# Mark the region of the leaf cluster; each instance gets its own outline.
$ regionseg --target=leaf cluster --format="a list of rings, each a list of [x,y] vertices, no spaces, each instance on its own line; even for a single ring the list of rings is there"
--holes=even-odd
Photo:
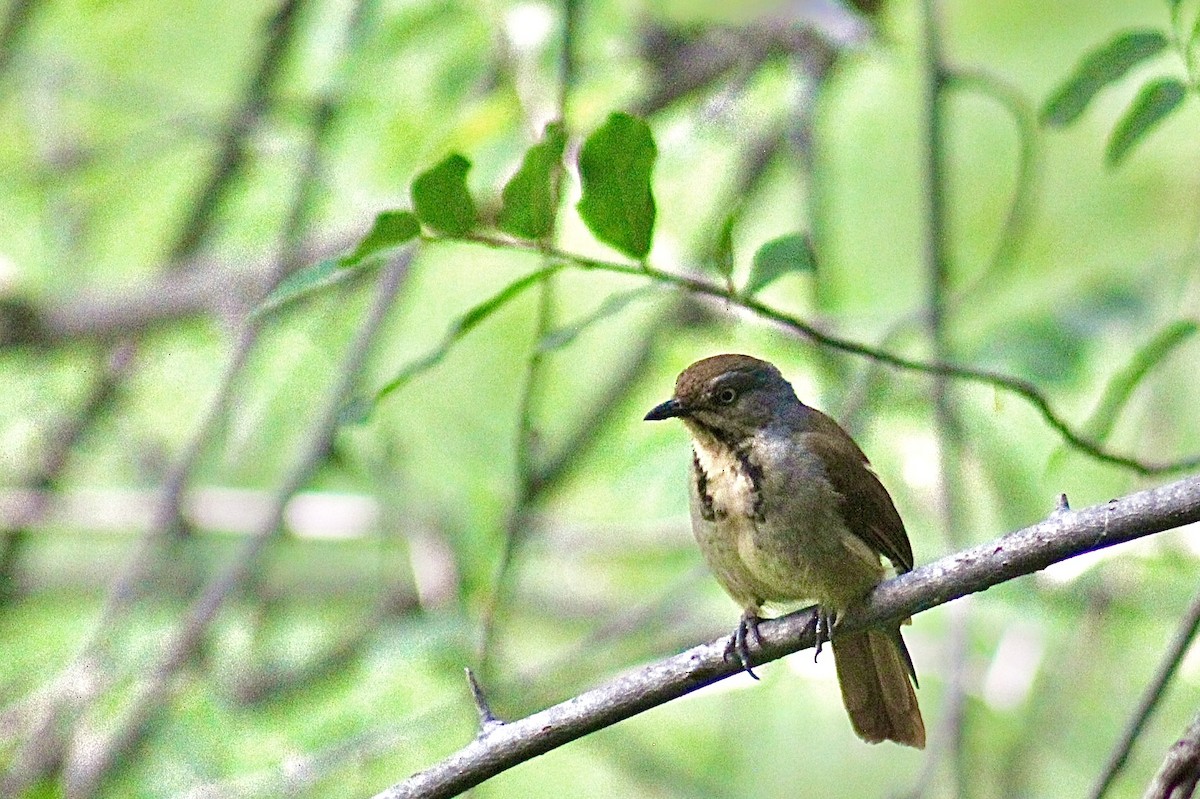
[[[596,239],[631,259],[643,264],[651,249],[656,217],[656,205],[652,185],[657,146],[645,120],[617,111],[583,141],[577,165],[582,195],[576,206],[577,213]],[[420,236],[423,228],[434,239],[468,239],[488,232],[466,180],[472,163],[463,155],[455,152],[417,176],[411,186],[412,209],[391,209],[378,214],[371,228],[351,252],[335,260],[343,268],[359,267]],[[560,121],[547,124],[541,139],[527,150],[519,167],[500,192],[501,206],[493,228],[506,235],[527,243],[545,243],[553,234],[560,205],[567,132]],[[750,272],[740,293],[749,298],[788,272],[815,270],[815,257],[807,235],[793,232],[766,243],[753,256]],[[334,265],[321,261],[282,283],[263,305],[272,309],[327,281]],[[712,269],[731,280],[733,269],[733,229],[738,219],[737,211],[730,214],[720,234]]]
[[[575,210],[596,239],[643,266],[652,246],[656,212],[652,182],[657,149],[651,130],[645,120],[617,111],[583,141],[577,165],[582,194]],[[411,187],[412,209],[389,209],[377,215],[369,231],[348,254],[311,265],[284,280],[258,308],[260,316],[321,289],[337,279],[340,271],[365,267],[427,233],[430,240],[473,240],[490,234],[466,180],[472,164],[465,155],[454,153],[416,176]],[[527,150],[518,169],[500,190],[501,206],[493,229],[523,244],[548,249],[560,210],[567,135],[561,121],[546,125],[541,139]],[[789,272],[810,272],[816,269],[815,255],[807,234],[786,234],[763,244],[753,256],[748,275],[740,291],[733,286],[734,254],[733,232],[741,207],[730,213],[720,231],[710,267],[725,278],[731,292],[748,299]],[[502,290],[471,308],[450,326],[440,346],[406,365],[375,394],[375,403],[407,384],[412,378],[441,362],[456,342],[505,305],[557,271],[554,263],[505,286]],[[609,299],[586,318],[542,337],[539,347],[547,351],[567,346],[587,327],[619,312],[647,292],[642,288]],[[365,420],[373,403],[359,397],[345,420]]]
[[[1053,127],[1067,127],[1080,119],[1101,92],[1122,81],[1140,65],[1158,61],[1164,51],[1173,50],[1183,67],[1183,76],[1168,74],[1161,68],[1146,78],[1110,133],[1106,149],[1106,162],[1111,168],[1120,165],[1138,143],[1181,107],[1188,95],[1198,90],[1194,53],[1200,33],[1200,14],[1190,26],[1183,26],[1181,0],[1167,0],[1171,23],[1168,30],[1149,28],[1122,31],[1084,55],[1064,82],[1048,98],[1041,111],[1042,124]]]

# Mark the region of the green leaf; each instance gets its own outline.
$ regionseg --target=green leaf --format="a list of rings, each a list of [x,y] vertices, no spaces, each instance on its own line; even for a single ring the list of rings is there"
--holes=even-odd
[[[339,264],[344,267],[357,266],[364,260],[382,251],[397,246],[417,237],[420,233],[420,225],[416,216],[408,211],[386,211],[377,215],[370,231],[360,242],[352,253],[340,259]]]
[[[562,158],[566,142],[566,132],[561,122],[552,122],[545,127],[542,140],[528,150],[518,171],[506,184],[502,193],[502,205],[497,224],[500,229],[517,237],[528,239],[540,239],[548,235],[552,230],[559,202],[559,179],[562,168]]]
[[[1144,86],[1113,130],[1107,147],[1106,160],[1109,166],[1117,166],[1138,141],[1175,110],[1186,97],[1187,89],[1183,83],[1173,78],[1164,78],[1149,83]]]
[[[466,184],[466,175],[470,168],[470,161],[460,154],[455,153],[417,177],[412,185],[412,198],[416,215],[423,224],[438,232],[453,236],[464,236],[476,225],[477,211]]]
[[[783,236],[770,241],[761,246],[754,256],[750,273],[742,293],[747,296],[752,296],[778,278],[789,272],[798,271],[815,271],[816,267],[815,257],[808,236],[799,232]]]
[[[1166,35],[1156,30],[1125,31],[1084,56],[1071,75],[1048,100],[1042,110],[1041,117],[1043,124],[1054,126],[1066,126],[1080,117],[1096,94],[1108,85],[1120,79],[1133,67],[1163,50],[1169,44]]]
[[[537,345],[539,352],[548,352],[566,347],[591,326],[620,312],[635,300],[654,290],[654,286],[643,287],[612,295],[606,298],[595,311],[572,323],[548,332],[542,336]]]
[[[295,271],[277,284],[273,291],[263,300],[253,312],[254,316],[260,318],[272,313],[286,305],[334,284],[347,277],[350,273],[341,268],[341,259],[329,258]]]
[[[1091,439],[1102,442],[1109,436],[1121,411],[1149,372],[1175,350],[1200,330],[1196,322],[1188,320],[1179,320],[1165,327],[1137,351],[1131,361],[1111,379],[1096,410],[1083,427],[1084,434]]]
[[[407,365],[375,394],[372,404],[376,404],[388,395],[400,389],[415,377],[440,363],[458,340],[465,336],[494,313],[533,285],[541,282],[559,270],[560,266],[552,265],[533,272],[507,285],[496,294],[474,306],[451,324],[442,343],[435,349]]]
[[[1082,426],[1081,431],[1083,437],[1098,443],[1103,443],[1108,439],[1122,412],[1147,375],[1181,345],[1200,331],[1200,325],[1191,320],[1178,320],[1162,329],[1138,350],[1128,364],[1110,379],[1096,409]],[[1055,451],[1048,462],[1047,471],[1060,468],[1072,451],[1065,443]]]
[[[733,229],[739,215],[739,209],[735,209],[728,215],[719,232],[714,257],[714,265],[718,272],[728,281],[732,276],[734,268],[733,235]]]
[[[651,185],[651,175],[657,152],[649,127],[644,121],[623,113],[612,113],[602,127],[589,136],[580,152],[579,165],[582,187],[582,196],[577,208],[585,224],[600,241],[637,260],[643,260],[650,249],[656,211]]]

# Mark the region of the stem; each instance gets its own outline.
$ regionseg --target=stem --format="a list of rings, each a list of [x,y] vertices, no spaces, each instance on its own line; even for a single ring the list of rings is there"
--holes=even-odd
[[[1125,468],[1144,476],[1181,473],[1200,466],[1200,455],[1192,455],[1170,461],[1151,461],[1113,452],[1078,432],[1053,409],[1048,399],[1031,381],[995,371],[939,361],[922,361],[824,332],[812,324],[765,304],[754,298],[730,292],[727,287],[649,266],[603,261],[552,248],[546,249],[531,243],[489,236],[476,235],[465,240],[480,245],[505,250],[547,253],[560,264],[587,271],[600,271],[648,279],[695,294],[720,300],[724,306],[742,309],[804,337],[816,344],[848,354],[864,357],[895,368],[935,376],[939,375],[987,386],[1017,395],[1034,407],[1046,423],[1069,444],[1098,461]],[[464,239],[432,237],[429,241],[462,243]]]

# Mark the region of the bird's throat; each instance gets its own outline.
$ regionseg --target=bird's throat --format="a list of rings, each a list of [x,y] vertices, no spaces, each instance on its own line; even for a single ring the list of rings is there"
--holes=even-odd
[[[747,445],[732,446],[727,442],[720,440],[703,430],[693,430],[693,474],[703,516],[709,520],[729,517],[762,518],[762,472],[753,456],[751,447]]]

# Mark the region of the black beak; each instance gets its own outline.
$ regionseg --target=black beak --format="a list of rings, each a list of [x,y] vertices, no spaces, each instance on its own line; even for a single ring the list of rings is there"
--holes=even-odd
[[[684,406],[675,399],[670,399],[652,408],[645,416],[643,420],[650,421],[655,421],[684,416],[688,413]]]

